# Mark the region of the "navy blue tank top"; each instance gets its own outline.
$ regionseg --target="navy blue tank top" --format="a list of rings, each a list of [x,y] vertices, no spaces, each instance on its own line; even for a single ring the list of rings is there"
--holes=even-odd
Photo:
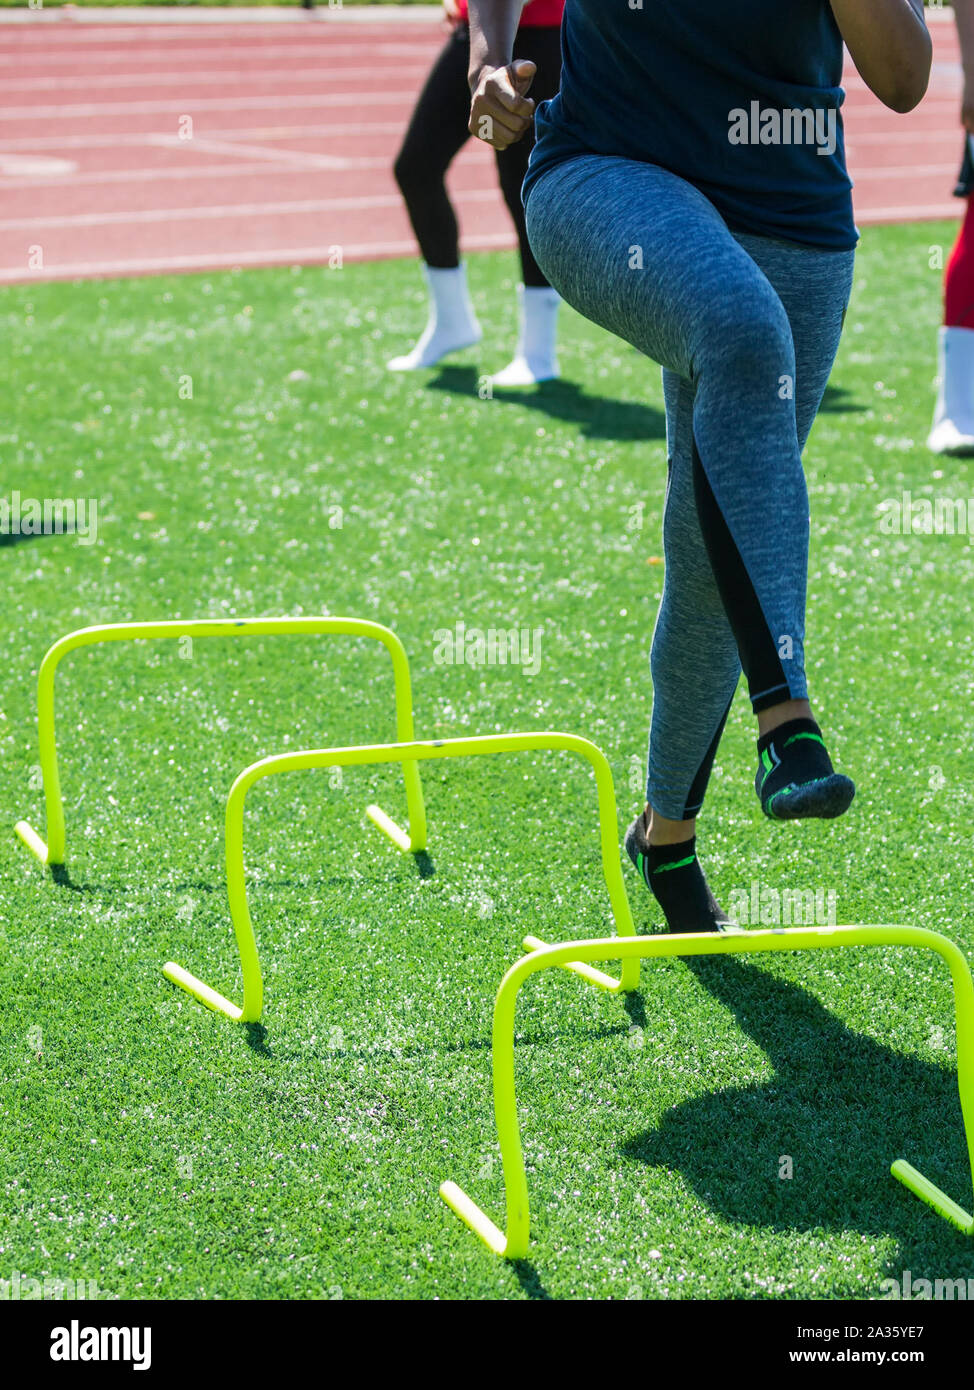
[[[688,180],[711,200],[732,230],[770,236],[826,249],[849,250],[857,244],[841,117],[843,43],[828,0],[567,0],[562,29],[563,68],[559,95],[537,108],[535,144],[524,185],[525,202],[536,180],[554,164],[578,154],[595,153],[655,163]]]

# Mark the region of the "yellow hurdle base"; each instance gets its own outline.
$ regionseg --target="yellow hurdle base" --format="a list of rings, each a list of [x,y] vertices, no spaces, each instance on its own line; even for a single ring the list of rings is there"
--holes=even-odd
[[[16,823],[14,828],[17,835],[34,856],[44,865],[48,865],[48,846],[26,821],[21,820]]]
[[[163,976],[190,994],[207,1007],[233,1021],[242,1021],[242,1009],[175,962],[167,962],[163,968]]]
[[[895,1177],[917,1196],[965,1234],[974,1234],[974,1218],[908,1162],[904,1160],[896,1160],[891,1166],[891,1173]]]

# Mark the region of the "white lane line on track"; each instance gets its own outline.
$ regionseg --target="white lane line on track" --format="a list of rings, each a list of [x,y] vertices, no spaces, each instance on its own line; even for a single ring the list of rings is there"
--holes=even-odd
[[[300,168],[279,168],[265,160],[259,164],[196,164],[187,169],[181,164],[166,164],[159,168],[139,168],[135,170],[95,170],[89,174],[39,174],[29,178],[5,178],[0,174],[0,193],[20,189],[75,188],[103,183],[157,183],[167,179],[224,178],[253,178],[261,174],[265,178],[280,178],[300,172]],[[344,160],[333,168],[339,172],[353,170],[388,170],[390,164],[389,157],[377,153],[376,157]],[[3,170],[4,155],[0,153],[0,170]]]
[[[66,263],[60,266],[48,265],[40,272],[17,267],[0,267],[0,283],[42,282],[59,279],[96,278],[157,273],[217,270],[235,267],[304,264],[312,265],[328,261],[334,250],[334,244],[251,252],[202,254],[121,261]],[[415,256],[416,250],[413,240],[368,243],[343,243],[342,252],[345,261],[358,261],[398,256]],[[515,242],[513,233],[505,233],[466,236],[461,239],[462,251],[514,248]],[[925,209],[909,209],[910,215],[917,220],[946,218],[948,214],[939,205]],[[868,225],[873,218],[865,214],[858,218],[859,225]],[[894,210],[880,210],[876,216],[881,221]],[[955,208],[948,211],[957,216]]]
[[[246,18],[219,16],[209,23],[199,11],[190,24],[180,19],[134,15],[134,24],[117,11],[99,18],[85,10],[76,10],[73,24],[59,11],[0,11],[0,44],[36,50],[52,39],[86,45],[106,41],[119,43],[205,41],[219,42],[227,37],[251,39],[256,43],[268,37],[280,39],[293,34],[297,40],[362,38],[363,32],[338,21],[345,19],[372,21],[370,27],[381,25],[405,38],[445,28],[442,11],[438,6],[425,15],[417,9],[380,13],[346,9],[339,15],[309,14],[296,8],[287,10],[267,8],[253,11]]]
[[[257,175],[280,177],[305,168],[342,172],[372,169],[390,169],[390,156],[352,157],[307,156],[309,164],[281,168],[264,158],[260,162],[238,165],[227,163],[186,167],[180,164],[147,168],[82,172],[70,161],[50,161],[71,166],[74,172],[54,173],[39,169],[34,174],[14,173],[10,166],[4,171],[7,157],[0,151],[0,192],[24,189],[39,190],[48,188],[148,182],[154,183],[169,179],[183,180],[252,177]],[[955,177],[958,167],[952,163],[927,166],[921,171],[912,166],[852,170],[857,186],[870,181],[881,183],[888,179],[915,180],[919,172],[949,180]],[[172,137],[165,137],[166,144]]]
[[[287,169],[265,161],[251,164],[226,163],[186,167],[176,164],[154,168],[124,169],[26,177],[0,177],[0,192],[27,189],[37,191],[52,188],[115,184],[156,183],[169,179],[185,180],[231,178],[280,177],[299,172],[299,168]],[[379,168],[389,170],[391,158],[378,156],[344,160],[338,172]],[[0,152],[0,171],[5,157]]]
[[[40,178],[48,178],[52,176],[64,177],[77,171],[77,165],[74,161],[47,156],[5,153],[0,152],[0,178],[5,188],[11,185],[6,182],[7,177],[24,179],[28,185]]]
[[[223,220],[244,217],[248,219],[274,216],[373,210],[402,207],[401,195],[397,192],[330,198],[167,208],[126,210],[104,213],[89,213],[0,219],[0,231],[66,230],[73,228]],[[857,209],[857,216],[865,220],[919,220],[959,215],[959,201],[947,203]],[[454,190],[454,196],[459,205],[497,201],[498,193],[494,187]]]
[[[191,114],[201,111],[243,110],[320,107],[353,107],[357,96],[371,105],[412,104],[416,98],[415,90],[390,92],[317,94],[290,96],[279,94],[218,98],[194,98],[184,101],[162,99],[130,102],[111,102],[48,106],[0,107],[0,120],[69,120],[103,116],[129,118],[133,116],[170,113],[185,114],[189,105]]]
[[[125,73],[117,75],[59,77],[3,78],[3,92],[79,89],[87,91],[98,88],[190,85],[194,82],[216,85],[223,83],[280,84],[287,86],[297,82],[365,81],[374,85],[379,74],[375,67],[343,68],[330,57],[318,67],[297,69],[255,70],[228,68],[217,70],[152,74]],[[425,73],[427,64],[417,62],[408,66],[409,71],[421,76]],[[395,64],[397,80],[407,75],[407,64]]]
[[[346,172],[373,169],[390,169],[389,155],[349,157],[294,153],[254,147],[260,161],[237,165],[229,162],[187,167],[181,163],[147,168],[81,171],[74,161],[4,154],[0,149],[0,191],[28,188],[71,187],[85,185],[155,182],[169,178],[192,179],[264,175],[274,177],[304,169]],[[852,170],[857,186],[869,181],[914,180],[920,175],[953,180],[959,166],[952,162],[948,164],[927,165],[920,169],[914,165],[878,167]],[[245,154],[253,147],[218,141],[195,140],[194,147],[218,153]],[[176,146],[181,143],[173,136],[149,137],[148,143],[161,147]],[[22,165],[11,162],[23,159]]]
[[[47,265],[42,272],[15,267],[0,267],[0,283],[32,281],[41,282],[52,279],[97,277],[213,269],[227,269],[237,266],[308,264],[327,262],[334,252],[334,244],[295,248],[285,248],[254,252],[200,254],[120,261],[67,263],[61,266]],[[366,260],[384,257],[416,255],[415,241],[410,240],[365,243],[343,243],[341,248],[344,261]],[[462,237],[461,244],[463,251],[512,248],[516,243],[513,232]]]
[[[182,48],[178,55],[181,61],[196,57],[203,61],[211,61],[218,55],[221,59],[250,58],[265,62],[270,58],[293,57],[298,50],[302,57],[315,55],[316,45],[295,42],[289,45],[269,45],[232,47],[220,44],[198,49]],[[402,43],[350,44],[330,42],[321,46],[321,57],[344,59],[348,57],[385,58],[408,57],[427,60],[437,51],[434,43]],[[151,62],[170,65],[175,54],[156,51],[154,47],[145,51],[101,54],[85,51],[84,60],[89,68],[99,62]],[[78,52],[74,49],[57,50],[46,48],[35,56],[37,65],[45,69],[55,65],[78,66]],[[30,65],[31,57],[0,52],[0,67],[14,67],[21,69]],[[141,79],[156,75],[149,69],[139,69]]]
[[[102,8],[99,14],[97,6],[76,9],[72,17],[59,10],[0,10],[0,29],[5,41],[34,40],[41,42],[53,32],[62,36],[69,32],[81,42],[107,37],[136,41],[146,38],[201,37],[211,32],[216,40],[235,30],[243,37],[256,37],[275,31],[332,34],[367,32],[381,25],[407,36],[444,24],[443,11],[438,3],[393,10],[321,7],[311,13],[295,8],[237,8],[235,14],[224,8],[198,9],[180,13],[164,9],[148,14],[143,6]]]
[[[934,220],[959,219],[964,211],[964,202],[958,198],[951,203],[942,203],[922,205],[915,204],[881,208],[870,208],[857,211],[856,220],[860,225],[866,225],[890,222],[904,222]]]
[[[39,272],[17,267],[0,267],[0,283],[42,282],[53,279],[106,277],[143,274],[227,269],[235,267],[299,264],[317,264],[328,261],[334,250],[333,244],[252,252],[201,254],[117,261],[67,263],[61,266],[49,265]],[[344,261],[358,261],[399,256],[416,256],[416,247],[412,239],[369,243],[342,243]],[[509,249],[515,246],[513,232],[461,237],[462,251]],[[926,208],[907,210],[912,220],[940,220],[958,216],[957,208],[931,205]],[[864,213],[857,218],[861,226],[902,213],[903,209],[881,209],[872,214]]]
[[[363,134],[367,136],[392,133],[402,136],[404,122],[398,121],[386,122],[275,127],[234,127],[207,131],[205,138],[226,138],[231,141],[240,135],[261,139],[320,137],[344,138]],[[78,135],[29,136],[0,139],[0,150],[73,149],[114,147],[137,148],[172,138],[171,132],[148,131],[136,133],[93,133]]]
[[[960,165],[959,160],[951,163],[919,166],[914,165],[881,167],[872,166],[861,169],[852,168],[851,173],[857,185],[869,181],[883,182],[888,179],[904,179],[915,180],[921,177],[938,177],[955,182]]]
[[[350,136],[403,130],[402,123],[389,121],[369,122],[364,120],[352,122],[328,122],[323,124],[232,126],[207,129],[208,137],[233,139],[239,136],[269,139],[285,137],[326,136]],[[859,145],[882,144],[896,146],[956,137],[963,144],[963,132],[958,122],[931,129],[901,129],[889,131],[846,130],[846,149],[848,154]],[[96,144],[138,143],[153,137],[155,132],[101,133],[28,137],[0,140],[0,148],[52,146],[79,147]],[[342,100],[347,100],[355,94],[342,94]]]
[[[882,145],[890,148],[903,145],[921,144],[928,145],[940,140],[956,139],[958,151],[958,168],[963,150],[964,132],[959,125],[930,130],[904,131],[893,134],[887,134],[883,132],[866,132],[858,133],[847,141],[846,148],[847,157],[852,155],[859,147]],[[921,173],[925,165],[919,161],[916,169]]]
[[[71,228],[201,221],[216,221],[238,217],[253,219],[270,216],[307,214],[321,212],[356,211],[402,207],[402,196],[397,192],[329,198],[261,203],[246,203],[177,208],[142,209],[74,214],[66,216],[61,214],[0,219],[0,231],[30,231],[48,228],[66,230]],[[454,196],[460,204],[475,202],[493,202],[499,198],[495,187],[454,191]]]
[[[230,140],[220,140],[204,136],[194,136],[192,140],[182,141],[176,136],[167,134],[154,136],[148,143],[159,148],[199,151],[241,157],[261,158],[271,165],[310,170],[321,169],[336,171],[359,167],[369,167],[349,157],[308,152],[281,150],[265,146],[246,144]],[[371,162],[373,167],[386,164],[387,160],[377,159]]]
[[[888,123],[890,113],[873,101],[854,107],[850,113],[849,108],[844,108],[843,117],[846,131],[854,130],[858,124],[871,118],[880,119]],[[921,116],[934,114],[939,119],[947,112],[956,113],[958,129],[960,125],[960,93],[955,96],[948,95],[926,99],[916,114]],[[908,124],[912,130],[923,129],[918,120]]]
[[[238,110],[270,110],[352,106],[358,101],[372,106],[401,104],[410,108],[416,97],[416,91],[380,91],[367,92],[313,93],[292,96],[272,94],[259,96],[196,98],[189,94],[183,99],[165,99],[134,102],[111,102],[56,106],[0,107],[0,121],[32,120],[68,120],[102,116],[128,118],[132,116],[170,113],[179,115]],[[846,151],[848,156],[857,146],[928,143],[937,139],[955,138],[962,143],[963,133],[958,122],[949,125],[893,131],[846,128]],[[356,134],[379,128],[386,124],[361,122],[343,126],[306,126],[301,134]],[[41,137],[49,146],[58,144],[56,137]],[[79,137],[63,137],[65,147]],[[39,140],[20,142],[39,148]]]
[[[403,132],[402,121],[357,122],[347,123],[306,124],[298,125],[221,127],[205,131],[208,138],[233,140],[240,136],[256,139],[330,137],[341,138]],[[38,135],[0,139],[0,149],[50,149],[129,145],[137,146],[166,136],[168,132],[151,132],[134,132]],[[932,130],[903,130],[891,132],[866,132],[847,134],[846,149],[849,155],[859,146],[881,144],[891,147],[956,138],[963,145],[963,132],[959,125],[952,124]],[[926,166],[919,163],[916,168],[920,171]]]

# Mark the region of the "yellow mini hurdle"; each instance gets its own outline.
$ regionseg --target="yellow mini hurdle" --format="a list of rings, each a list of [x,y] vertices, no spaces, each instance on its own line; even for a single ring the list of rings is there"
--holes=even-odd
[[[38,674],[38,730],[40,759],[46,808],[47,842],[24,819],[15,824],[16,834],[42,864],[62,866],[65,858],[65,825],[55,733],[55,675],[60,662],[70,652],[82,647],[122,641],[275,635],[336,635],[371,638],[385,645],[392,658],[395,688],[396,739],[407,743],[415,738],[409,663],[401,641],[390,629],[371,621],[340,617],[295,617],[139,622],[93,626],[72,632],[58,640],[45,655]],[[403,831],[379,806],[367,806],[367,815],[403,852],[418,852],[426,848],[426,820],[419,770],[413,761],[403,765],[410,833]]]
[[[616,800],[611,770],[603,752],[585,738],[557,732],[527,733],[463,737],[456,739],[299,751],[267,758],[247,767],[233,783],[227,802],[225,842],[228,897],[243,979],[243,1002],[238,1006],[175,962],[167,962],[163,972],[167,978],[222,1016],[237,1022],[257,1022],[262,1012],[262,979],[256,941],[247,900],[243,848],[243,820],[246,795],[255,782],[272,775],[315,768],[370,765],[401,762],[405,768],[414,767],[417,761],[541,750],[562,750],[577,753],[591,763],[596,779],[602,868],[619,937],[635,937],[635,929],[622,876],[619,854]],[[638,985],[639,965],[635,955],[625,954],[620,980],[576,959],[559,962],[594,985],[612,992],[632,991]],[[524,940],[540,947],[545,944],[532,937]]]
[[[524,943],[531,949],[504,976],[495,1001],[492,1035],[494,1107],[506,1192],[506,1231],[502,1231],[456,1183],[447,1180],[439,1189],[444,1201],[494,1253],[513,1260],[527,1256],[530,1239],[529,1197],[519,1129],[514,1076],[514,1026],[516,1003],[521,986],[530,975],[552,967],[579,969],[583,962],[615,960],[634,963],[645,957],[693,956],[860,947],[892,946],[934,950],[945,960],[951,972],[955,1004],[959,1090],[969,1158],[974,1174],[974,1083],[970,1072],[974,1053],[974,988],[966,959],[956,945],[939,934],[917,927],[888,925],[758,930],[737,935],[707,934],[662,935],[626,940],[612,938],[546,945],[529,937]],[[890,1169],[895,1177],[965,1235],[974,1234],[974,1218],[906,1161],[898,1158]]]

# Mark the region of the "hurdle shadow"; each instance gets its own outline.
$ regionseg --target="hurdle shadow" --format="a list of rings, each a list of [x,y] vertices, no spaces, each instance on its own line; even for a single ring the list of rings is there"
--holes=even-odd
[[[629,1027],[637,1027],[644,1030],[649,1029],[651,1025],[646,1012],[644,995],[640,989],[622,996],[622,1004],[630,1020]]]
[[[624,1039],[630,1035],[631,1025],[607,1024],[579,1029],[518,1034],[516,1048],[541,1047],[550,1048],[564,1042],[594,1043],[613,1038]],[[398,1058],[424,1059],[432,1055],[445,1056],[492,1051],[492,1037],[488,1034],[451,1043],[436,1042],[397,1048],[394,1055]],[[284,1051],[278,1054],[283,1060],[298,1062],[311,1056],[339,1061],[365,1060],[378,1054],[375,1046],[363,1045],[358,1047],[348,1047],[311,1050],[306,1048]]]
[[[252,888],[258,892],[297,888],[305,890],[317,886],[325,887],[340,891],[347,891],[349,882],[347,874],[335,873],[327,875],[320,873],[298,881],[292,878],[254,876],[251,881]],[[169,892],[194,892],[226,895],[227,887],[225,876],[211,880],[187,879],[165,886]],[[419,879],[428,879],[436,875],[435,862],[426,850],[400,854],[401,861],[413,859]],[[388,881],[388,875],[376,867],[373,882]],[[119,883],[117,888],[105,887],[104,892],[120,891],[131,885]],[[64,883],[70,887],[74,886],[65,874]]]
[[[974,1243],[935,1216],[892,1178],[888,1169],[895,1158],[905,1158],[966,1205],[971,1192],[953,1053],[944,1052],[944,1067],[909,1057],[846,1027],[809,992],[756,966],[730,957],[685,959],[685,963],[715,1000],[733,1013],[741,1029],[762,1049],[775,1070],[770,1080],[704,1094],[669,1110],[656,1128],[633,1135],[620,1149],[629,1160],[678,1171],[704,1203],[730,1222],[777,1232],[858,1231],[866,1235],[891,1235],[899,1241],[898,1268],[934,1268],[946,1275],[974,1277]],[[785,1155],[793,1161],[793,1177],[779,1177],[779,1163]],[[863,1297],[861,1284],[843,1294],[829,1287],[828,1297]]]
[[[88,882],[77,881],[72,878],[68,869],[64,864],[55,864],[49,866],[52,881],[59,887],[64,887],[76,893],[99,894],[111,895],[119,890]]]
[[[413,858],[420,878],[424,880],[431,878],[435,875],[435,863],[426,849],[413,852]]]
[[[133,879],[119,877],[100,884],[73,878],[66,864],[47,865],[53,883],[72,892],[99,895],[109,899],[133,890]],[[327,876],[319,875],[309,881],[278,877],[257,879],[253,886],[259,890],[304,889],[317,884],[337,889],[347,888],[347,875],[335,874]],[[226,895],[226,879],[215,878],[214,880],[186,879],[162,886],[169,893],[197,892],[204,894]],[[418,876],[424,880],[435,876],[435,863],[427,851],[417,851],[410,857],[414,860]]]
[[[511,1262],[511,1266],[520,1285],[527,1298],[532,1301],[552,1301],[552,1297],[542,1282],[536,1267],[529,1259],[521,1259]]]
[[[585,438],[621,441],[666,440],[664,410],[646,404],[586,393],[574,382],[560,379],[539,383],[536,387],[520,389],[493,387],[491,399],[516,404],[562,422],[577,425]],[[447,366],[427,384],[427,389],[448,392],[469,397],[478,395],[481,377],[474,367]]]
[[[260,1022],[251,1022],[243,1025],[243,1029],[246,1045],[259,1056],[272,1057],[276,1056],[269,1045],[266,1027]]]

